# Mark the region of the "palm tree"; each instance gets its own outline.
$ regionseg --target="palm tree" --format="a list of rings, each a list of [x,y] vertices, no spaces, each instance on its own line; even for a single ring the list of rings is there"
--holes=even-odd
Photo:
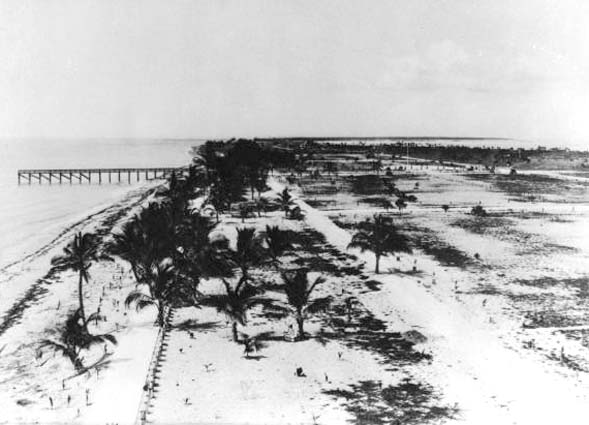
[[[87,330],[84,306],[83,283],[89,281],[90,276],[88,271],[94,261],[98,261],[107,257],[98,253],[98,241],[96,235],[89,233],[84,233],[78,232],[73,239],[63,250],[63,254],[55,257],[51,261],[52,266],[61,271],[66,270],[72,270],[78,272],[78,291],[79,309],[81,317],[84,323],[84,329]]]
[[[480,205],[475,205],[477,206],[472,207],[470,214],[471,214],[477,217],[486,217],[487,215],[487,213],[485,209]]]
[[[209,195],[205,203],[208,207],[212,207],[216,215],[216,221],[219,222],[219,213],[221,213],[227,209],[229,204],[228,199],[228,195],[220,184],[213,184],[210,189]]]
[[[137,222],[137,218],[127,221],[123,226],[120,233],[114,233],[112,242],[108,246],[108,251],[113,255],[117,256],[126,261],[130,264],[132,271],[137,282],[142,281],[142,275],[140,271],[141,265],[141,253],[145,251],[145,242],[140,227]]]
[[[269,253],[273,261],[278,261],[278,257],[282,255],[285,251],[292,248],[292,244],[290,243],[288,231],[282,230],[277,226],[268,226],[267,224],[266,229],[264,236],[264,239],[268,248]]]
[[[124,304],[127,308],[134,303],[137,311],[141,310],[149,306],[155,306],[158,311],[157,319],[156,323],[161,327],[165,325],[165,313],[166,309],[174,300],[174,294],[176,279],[176,275],[174,267],[167,259],[152,265],[149,271],[147,281],[139,283],[147,287],[148,294],[138,289],[133,290],[127,297]]]
[[[50,347],[60,352],[71,361],[77,372],[82,371],[84,367],[80,354],[83,349],[87,349],[94,345],[109,342],[113,344],[117,344],[116,338],[110,334],[93,335],[87,332],[82,314],[80,308],[68,317],[65,327],[61,333],[59,341],[47,339],[41,341],[41,347]]]
[[[400,252],[411,252],[407,239],[404,235],[400,234],[394,226],[392,220],[386,218],[380,215],[375,215],[373,222],[367,221],[360,224],[357,232],[348,246],[348,248],[360,248],[362,252],[366,251],[370,251],[374,253],[376,258],[375,269],[375,273],[379,274],[379,264],[381,256],[391,253]]]
[[[239,204],[239,215],[241,219],[242,223],[244,223],[245,219],[249,218],[252,214],[252,207],[249,203],[245,202]]]
[[[216,168],[218,163],[218,158],[216,150],[212,142],[207,141],[204,145],[200,146],[196,151],[192,161],[194,165],[201,166],[204,168],[206,175],[207,180],[210,181],[212,176],[213,170],[214,172]]]
[[[294,203],[293,199],[289,192],[287,188],[285,188],[278,196],[278,200],[281,206],[285,213],[285,217],[287,216],[290,209],[290,208]]]
[[[266,211],[269,205],[269,203],[268,199],[260,196],[256,201],[255,206],[258,214],[258,218],[262,216],[262,212],[266,213]]]
[[[298,326],[298,339],[305,339],[304,324],[305,319],[311,315],[323,312],[327,309],[331,301],[331,297],[322,297],[311,300],[311,295],[316,286],[325,281],[325,278],[319,276],[311,284],[308,279],[308,274],[306,269],[300,269],[293,272],[285,272],[281,274],[284,284],[283,289],[287,298],[287,303],[276,301],[265,308],[278,317],[285,317],[293,314]]]
[[[398,198],[395,202],[395,204],[399,210],[400,215],[401,214],[403,209],[407,207],[407,204],[403,198]]]
[[[441,207],[444,211],[446,214],[449,209],[450,208],[448,204],[443,204]]]
[[[242,275],[240,279],[245,280],[249,279],[249,269],[253,266],[261,264],[266,258],[261,238],[256,235],[254,228],[237,228],[237,242],[235,250],[230,251],[229,256],[234,265],[240,269]]]
[[[201,305],[213,307],[219,312],[224,313],[232,322],[232,334],[234,342],[239,342],[237,325],[245,326],[247,322],[247,311],[254,306],[258,304],[263,304],[268,301],[258,296],[262,293],[262,290],[251,285],[245,279],[240,279],[234,289],[226,279],[222,279],[225,289],[225,294],[210,295],[201,301]]]
[[[382,161],[379,159],[372,161],[371,165],[372,167],[372,171],[375,171],[378,177],[379,174],[382,169]]]
[[[187,217],[186,217],[179,227],[179,245],[183,247],[185,250],[192,247],[199,249],[204,247],[210,244],[209,236],[212,231],[217,227],[217,223],[213,223],[211,219],[198,213],[194,213]]]

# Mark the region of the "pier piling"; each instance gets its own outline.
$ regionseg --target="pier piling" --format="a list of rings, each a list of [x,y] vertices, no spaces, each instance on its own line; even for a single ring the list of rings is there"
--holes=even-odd
[[[36,179],[40,185],[45,179],[49,184],[56,183],[62,184],[66,179],[71,186],[73,178],[77,179],[80,185],[85,180],[92,185],[92,174],[98,175],[98,184],[102,184],[104,174],[108,175],[108,183],[113,183],[112,176],[114,173],[118,177],[114,183],[121,183],[121,173],[127,173],[127,183],[131,184],[131,174],[135,173],[136,177],[136,181],[140,181],[142,177],[146,180],[155,179],[164,179],[172,173],[184,173],[184,168],[160,167],[154,167],[150,168],[107,168],[85,169],[21,169],[17,170],[17,182],[19,186],[26,180],[30,186],[33,179]]]

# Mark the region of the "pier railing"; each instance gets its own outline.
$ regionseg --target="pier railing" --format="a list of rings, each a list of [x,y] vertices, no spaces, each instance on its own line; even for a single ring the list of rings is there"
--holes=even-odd
[[[92,179],[99,184],[106,183],[117,183],[143,180],[163,179],[168,178],[172,173],[181,174],[185,171],[183,167],[155,167],[151,168],[97,168],[63,169],[21,169],[17,170],[17,174],[18,184],[25,183],[31,184],[34,180],[41,184],[45,181],[49,184],[56,183],[61,184],[66,182],[70,184],[76,181],[80,184],[83,182],[92,183]]]

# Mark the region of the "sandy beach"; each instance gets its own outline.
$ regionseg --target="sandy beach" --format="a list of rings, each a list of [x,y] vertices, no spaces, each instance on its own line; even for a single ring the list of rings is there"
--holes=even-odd
[[[118,344],[100,344],[81,351],[84,370],[78,372],[66,358],[39,343],[60,338],[58,330],[77,304],[77,272],[52,268],[51,261],[77,232],[93,232],[106,247],[125,226],[161,200],[162,189],[151,183],[72,225],[29,256],[5,268],[0,327],[0,404],[5,406],[0,423],[66,422],[71,423],[398,423],[409,424],[436,423],[497,424],[583,423],[588,404],[587,323],[585,263],[589,252],[586,233],[588,186],[583,176],[571,179],[570,174],[536,172],[514,176],[421,166],[398,171],[406,159],[382,160],[382,170],[354,169],[357,160],[339,157],[335,162],[348,173],[326,173],[323,165],[310,165],[296,175],[286,167],[273,170],[254,199],[265,199],[263,210],[245,212],[241,205],[252,201],[245,186],[241,203],[218,213],[210,205],[213,187],[203,186],[188,196],[191,215],[211,216],[210,240],[227,240],[226,252],[240,252],[239,229],[248,228],[262,237],[272,225],[289,234],[290,248],[278,255],[277,262],[248,266],[247,279],[262,294],[259,305],[251,306],[237,327],[237,343],[232,333],[233,316],[208,302],[224,292],[224,279],[235,286],[236,278],[200,275],[196,302],[169,304],[164,327],[154,324],[158,310],[150,306],[139,310],[125,305],[127,295],[140,286],[129,262],[118,256],[92,264],[83,295],[87,312],[98,311],[105,318],[88,324],[90,334],[112,334]],[[277,318],[267,306],[289,303],[282,288],[284,272],[307,269],[309,280],[324,279],[311,296],[329,299],[328,307],[305,318],[305,337],[290,337],[297,325],[293,317]],[[407,237],[413,252],[382,256],[378,275],[374,273],[375,254],[349,247],[356,231],[376,215],[391,217],[395,226]],[[394,181],[396,187],[417,197],[402,209],[382,208],[383,181]],[[292,195],[286,211],[279,205],[286,189]],[[484,216],[472,215],[472,207],[483,204]],[[540,201],[521,198],[532,190]]]

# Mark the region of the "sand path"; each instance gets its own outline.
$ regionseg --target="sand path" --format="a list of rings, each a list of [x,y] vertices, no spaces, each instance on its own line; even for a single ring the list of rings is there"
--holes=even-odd
[[[406,267],[410,266],[413,258],[418,258],[422,277],[390,275],[374,276],[384,284],[379,294],[362,297],[361,301],[379,318],[390,323],[393,328],[399,329],[400,323],[391,323],[389,317],[393,311],[399,312],[405,323],[405,328],[417,328],[429,338],[427,346],[433,352],[434,362],[424,378],[443,390],[448,401],[458,402],[463,422],[475,424],[552,424],[557,423],[584,424],[589,414],[589,381],[584,373],[577,381],[565,378],[543,364],[532,361],[506,346],[493,326],[487,323],[488,313],[472,308],[455,298],[451,291],[451,279],[444,277],[444,269],[427,257],[407,258]],[[296,201],[305,213],[307,222],[326,236],[327,241],[344,251],[351,239],[351,234],[335,225],[325,214],[297,199]],[[425,277],[437,276],[438,286],[447,289],[435,294],[417,281]],[[390,258],[382,258],[382,270],[400,266]],[[371,265],[374,261],[372,253],[353,253]],[[275,192],[280,192],[284,186],[274,178],[268,183]]]

